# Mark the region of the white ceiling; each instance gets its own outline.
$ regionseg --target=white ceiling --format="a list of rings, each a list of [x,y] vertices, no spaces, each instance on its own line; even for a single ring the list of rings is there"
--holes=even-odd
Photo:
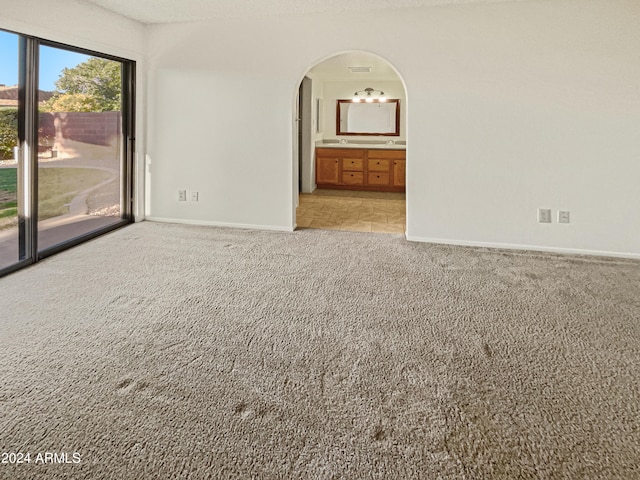
[[[527,0],[79,0],[86,3],[93,4],[145,24],[151,24],[200,21],[211,19],[290,15],[294,14],[333,13],[447,5],[515,2]],[[399,80],[397,74],[387,62],[373,55],[359,52],[339,55],[326,60],[309,71],[316,78],[334,81],[389,81]],[[348,66],[367,66],[372,68],[371,73],[353,73],[348,70]]]
[[[81,0],[87,3],[94,4],[146,24],[196,21],[217,18],[233,18],[255,16],[272,16],[329,12],[369,11],[373,10],[454,4],[485,3],[494,3],[524,0]]]

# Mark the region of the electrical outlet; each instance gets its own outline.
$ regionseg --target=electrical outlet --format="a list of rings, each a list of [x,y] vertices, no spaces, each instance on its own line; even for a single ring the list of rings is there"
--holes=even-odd
[[[178,200],[179,202],[183,202],[187,201],[187,194],[186,190],[178,190]]]
[[[541,223],[550,223],[552,222],[551,215],[551,210],[549,209],[545,209],[539,208],[538,211],[538,222]]]
[[[566,224],[570,223],[570,212],[568,211],[558,211],[558,223],[562,223]]]
[[[199,198],[198,192],[196,191],[192,192],[191,193],[191,201],[193,202],[197,202]]]

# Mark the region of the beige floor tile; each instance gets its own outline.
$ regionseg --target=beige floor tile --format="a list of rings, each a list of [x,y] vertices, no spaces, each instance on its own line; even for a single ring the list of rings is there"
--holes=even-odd
[[[298,207],[296,210],[296,216],[307,216],[310,212],[310,211],[309,207]]]
[[[363,204],[359,209],[360,212],[363,213],[371,213],[378,212],[378,210],[375,206],[368,204],[364,204],[363,202]]]
[[[369,199],[362,203],[364,203],[367,205],[373,206],[375,208],[388,208],[389,206],[387,201],[379,199]]]
[[[363,205],[363,201],[358,199],[348,199],[336,202],[336,207],[339,208],[359,208]]]
[[[318,200],[314,198],[304,197],[299,197],[299,205],[313,205],[318,203]]]
[[[343,203],[344,199],[332,197],[321,197],[317,199],[318,204],[319,203],[329,205],[339,205]]]
[[[367,213],[361,213],[359,217],[360,220],[363,221],[383,223],[387,223],[387,215],[383,213],[379,213],[374,211],[375,212]]]
[[[341,230],[360,232],[371,232],[371,222],[362,221],[358,220],[354,221],[352,220],[350,221],[346,221],[341,224],[340,229]]]
[[[299,228],[309,228],[341,230],[365,232],[373,231],[383,233],[405,233],[405,194],[390,194],[379,192],[318,190],[312,194],[300,194],[296,222]]]
[[[402,212],[406,212],[406,206],[404,203],[400,205],[387,205],[383,207],[385,208],[393,211]]]
[[[381,211],[392,213],[400,212],[404,212],[405,210],[404,208],[386,205],[380,205],[376,207]]]
[[[308,211],[309,216],[311,216],[316,219],[330,219],[332,214],[333,214],[333,211],[329,209],[310,209],[309,213]]]
[[[353,211],[333,211],[333,212],[330,218],[333,220],[345,222],[343,221],[356,221],[360,220],[360,216],[357,210]]]
[[[372,222],[371,225],[371,231],[379,233],[395,233],[404,234],[405,232],[404,226],[399,224],[380,223]]]
[[[362,207],[359,205],[353,205],[340,204],[336,205],[333,205],[332,208],[333,210],[346,212],[347,211],[360,211]]]
[[[319,229],[336,230],[340,229],[342,222],[328,219],[320,219],[314,218],[307,227],[310,228]]]
[[[405,224],[406,222],[406,216],[404,215],[398,215],[396,216],[392,215],[388,215],[387,219],[387,223],[392,224]]]
[[[305,217],[297,216],[296,218],[296,222],[297,226],[302,228],[309,227],[312,222],[315,219],[312,217]]]

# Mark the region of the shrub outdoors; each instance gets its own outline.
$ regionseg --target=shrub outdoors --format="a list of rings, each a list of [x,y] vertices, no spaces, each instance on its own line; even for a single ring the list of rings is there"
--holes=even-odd
[[[18,122],[17,118],[18,110],[15,108],[4,108],[0,110],[0,159],[13,158],[13,149],[18,143]]]

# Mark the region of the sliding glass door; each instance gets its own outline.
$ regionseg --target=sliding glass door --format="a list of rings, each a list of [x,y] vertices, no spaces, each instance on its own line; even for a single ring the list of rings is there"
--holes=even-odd
[[[133,134],[133,87],[134,63],[128,61],[38,39],[0,31],[0,85],[0,118],[0,135],[7,138],[0,161],[0,275],[131,221]],[[15,92],[15,105],[2,105],[3,90]],[[13,77],[8,74],[12,67],[17,72]],[[15,52],[10,57],[4,52]]]
[[[39,58],[40,70],[38,146],[38,247],[41,251],[69,240],[120,222],[123,218],[122,177],[124,139],[122,131],[122,62],[41,45]]]

